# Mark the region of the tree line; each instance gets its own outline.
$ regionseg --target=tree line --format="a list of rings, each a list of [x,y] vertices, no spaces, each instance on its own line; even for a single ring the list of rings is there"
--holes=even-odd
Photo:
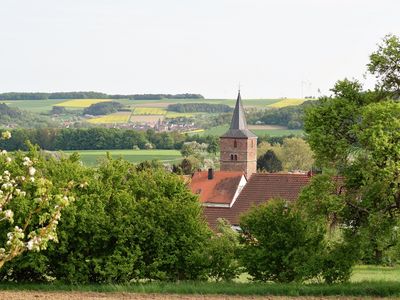
[[[0,103],[0,126],[4,127],[9,126],[26,128],[30,128],[49,127],[55,126],[55,123],[48,117],[40,115],[16,108],[10,107],[4,103]]]
[[[52,93],[32,92],[9,92],[0,94],[0,100],[29,100],[68,99],[119,99],[142,100],[155,100],[167,98],[168,99],[204,99],[203,95],[197,94],[188,93],[176,94],[114,94],[108,94],[99,92],[89,91],[83,91],[81,92],[56,92]]]
[[[181,113],[192,112],[198,112],[219,113],[225,113],[233,111],[233,108],[225,104],[220,104],[200,103],[179,103],[175,104],[172,104],[168,105],[167,110],[169,111],[173,111]]]
[[[96,115],[105,115],[110,114],[122,109],[123,107],[124,106],[120,103],[115,101],[111,101],[107,102],[103,102],[95,103],[87,107],[83,110],[83,114]]]
[[[219,152],[219,137],[215,136],[189,135],[176,132],[157,132],[152,129],[145,131],[141,131],[126,129],[94,127],[91,128],[48,128],[26,129],[22,128],[11,130],[12,136],[9,140],[4,140],[0,141],[0,148],[10,151],[23,150],[28,150],[27,141],[39,146],[40,148],[52,151],[61,150],[101,150],[124,149],[181,149],[184,142],[195,142],[215,145],[213,152]],[[273,137],[261,136],[258,143],[267,142],[274,145],[283,143],[284,139],[292,136]]]
[[[248,113],[248,120],[249,124],[256,124],[256,122],[262,122],[263,124],[274,125],[286,126],[290,129],[303,129],[304,123],[303,117],[305,109],[312,106],[317,105],[318,101],[316,100],[310,100],[296,106],[291,106],[275,109],[270,109],[262,111],[256,111]]]
[[[10,151],[22,150],[26,151],[28,147],[26,144],[27,140],[43,149],[54,151],[55,150],[91,150],[126,149],[180,149],[184,142],[197,141],[201,143],[209,143],[212,141],[218,141],[218,137],[212,136],[187,135],[176,132],[156,132],[152,129],[145,131],[140,131],[134,130],[95,127],[91,128],[64,129],[52,128],[24,129],[16,129],[11,131],[12,137],[8,140],[0,141],[0,148]]]

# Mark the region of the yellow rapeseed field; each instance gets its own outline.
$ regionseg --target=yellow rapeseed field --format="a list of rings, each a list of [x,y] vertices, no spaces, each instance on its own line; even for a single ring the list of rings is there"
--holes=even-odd
[[[136,115],[164,115],[166,114],[166,110],[164,108],[152,107],[136,107],[135,109],[134,107],[133,114]]]
[[[276,108],[280,108],[290,106],[294,106],[299,105],[308,100],[309,99],[284,99],[274,103],[267,106],[269,107]]]
[[[111,99],[72,99],[74,100],[69,100],[64,102],[58,103],[57,106],[70,107],[79,107],[83,108],[88,107],[93,104],[101,102],[108,102],[113,100]]]
[[[130,114],[132,113],[128,112],[119,112],[115,113],[99,117],[90,119],[89,118],[88,122],[93,124],[97,124],[104,123],[102,124],[109,123],[127,123],[129,122]]]

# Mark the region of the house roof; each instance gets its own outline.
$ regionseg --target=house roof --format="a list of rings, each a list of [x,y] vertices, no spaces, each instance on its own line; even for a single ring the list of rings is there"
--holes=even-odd
[[[247,124],[244,109],[242,104],[240,90],[239,90],[237,99],[230,126],[229,130],[223,135],[220,137],[239,138],[258,137],[250,131],[247,127]]]
[[[217,207],[204,207],[204,215],[211,227],[215,227],[217,218],[225,218],[233,225],[238,225],[239,223],[240,215],[247,211],[254,205],[258,205],[267,201],[272,198],[282,198],[291,201],[296,200],[302,188],[309,183],[310,177],[306,174],[274,173],[257,173],[252,175],[235,202],[231,208]]]
[[[201,171],[199,172],[195,172],[193,176],[190,184],[190,188],[192,192],[199,195],[200,202],[203,203],[226,204],[230,204],[238,188],[242,176],[244,176],[243,172],[214,171],[213,179],[208,179],[208,171]]]

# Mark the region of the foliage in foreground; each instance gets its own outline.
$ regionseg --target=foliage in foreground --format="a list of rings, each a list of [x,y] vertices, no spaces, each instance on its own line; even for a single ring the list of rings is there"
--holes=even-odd
[[[68,207],[58,229],[59,243],[51,246],[47,251],[24,256],[12,263],[7,264],[1,272],[3,279],[23,281],[30,280],[38,281],[51,277],[71,283],[112,282],[125,282],[142,279],[172,280],[195,279],[204,276],[205,270],[197,268],[194,264],[193,252],[202,250],[210,237],[211,233],[202,218],[199,204],[196,197],[190,193],[180,178],[159,168],[136,167],[123,160],[107,160],[97,170],[80,166],[78,162],[70,158],[57,165],[54,161],[43,161],[52,175],[60,181],[75,178],[85,182],[83,188],[74,190],[77,199],[73,206]]]
[[[3,150],[0,156],[0,226],[0,269],[6,263],[21,255],[27,251],[40,251],[47,248],[49,241],[57,241],[57,235],[56,231],[61,215],[62,210],[74,199],[68,196],[69,190],[74,183],[65,184],[61,187],[56,187],[43,173],[37,160],[37,153],[33,148],[27,156],[21,154],[11,155]],[[10,132],[4,132],[2,138],[10,138]]]
[[[252,209],[241,218],[240,225],[242,229],[240,256],[242,264],[255,281],[296,282],[302,282],[312,279],[323,279],[326,283],[343,282],[349,279],[354,258],[348,252],[351,248],[346,243],[328,243],[325,238],[326,232],[324,226],[318,222],[313,222],[303,216],[302,212],[293,205],[282,200],[276,199]]]

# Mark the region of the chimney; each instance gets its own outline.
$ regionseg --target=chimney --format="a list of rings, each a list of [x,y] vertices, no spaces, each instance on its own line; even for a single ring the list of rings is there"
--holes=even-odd
[[[208,171],[208,180],[212,180],[214,177],[214,170],[211,168],[209,168]]]

